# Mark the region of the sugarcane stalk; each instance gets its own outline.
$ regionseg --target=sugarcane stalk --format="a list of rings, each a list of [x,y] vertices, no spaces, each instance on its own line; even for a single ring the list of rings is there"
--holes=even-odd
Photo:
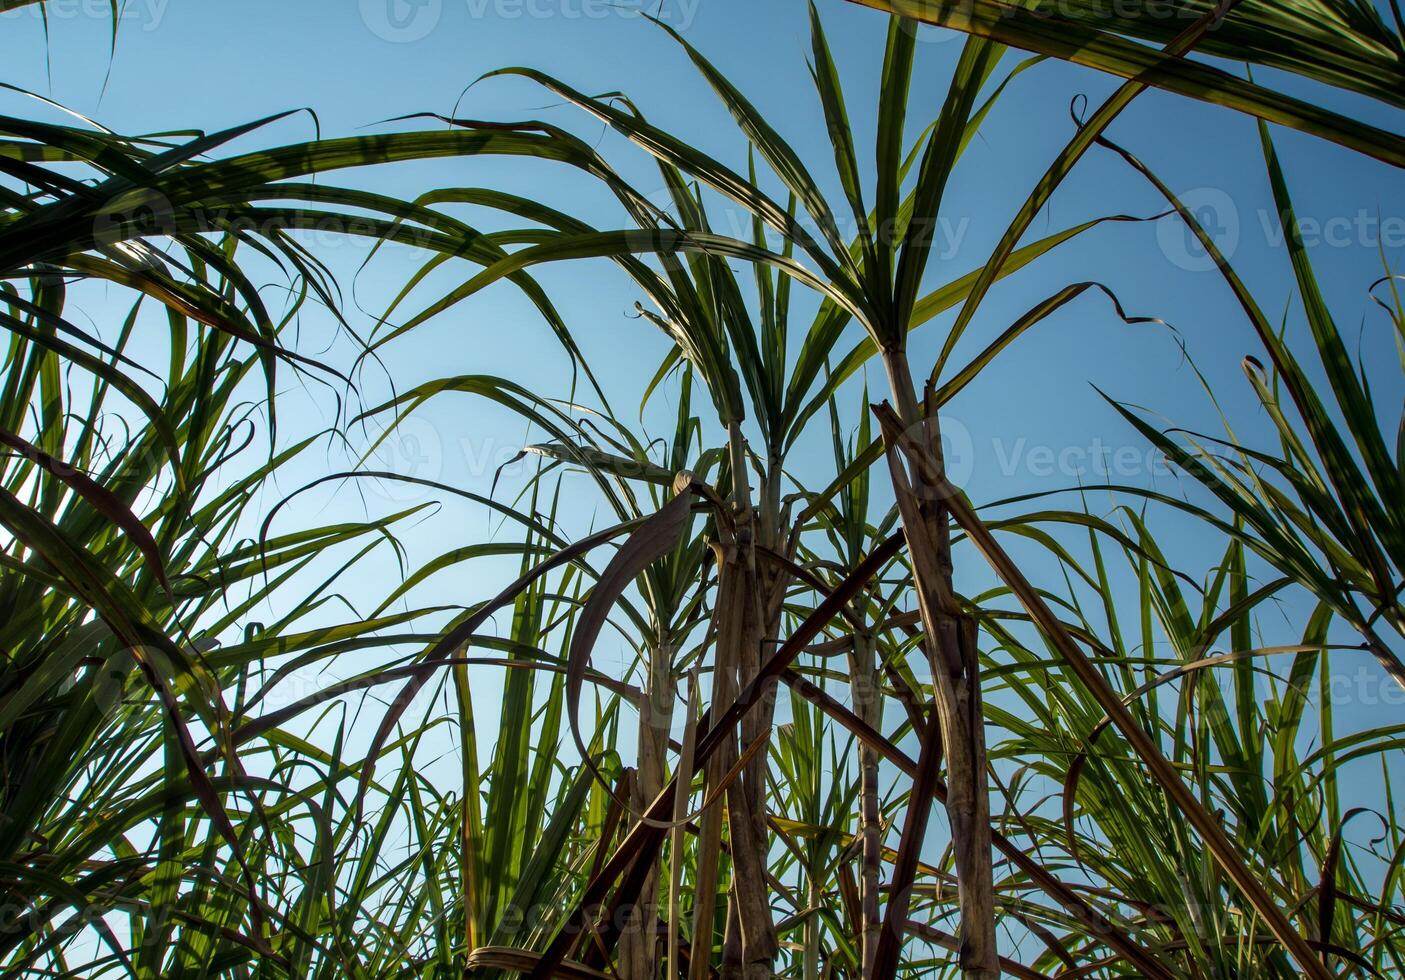
[[[881,929],[880,898],[882,852],[882,834],[878,785],[878,754],[863,742],[858,743],[860,790],[859,828],[861,843],[860,903],[861,920],[860,946],[861,977],[871,978]],[[850,656],[851,683],[856,715],[874,730],[881,730],[882,703],[879,694],[875,638],[869,634],[857,634]]]
[[[676,691],[672,670],[672,648],[662,642],[647,649],[647,679],[639,707],[638,749],[637,772],[630,799],[630,827],[635,824],[664,786],[668,738],[671,727]],[[658,963],[657,934],[658,869],[656,861],[641,890],[632,918],[621,938],[621,976],[651,978],[656,976]]]
[[[676,775],[681,787],[675,794],[672,816],[673,827],[670,834],[670,857],[667,932],[667,977],[674,980],[681,976],[680,951],[681,900],[684,845],[685,837],[684,826],[690,796],[698,722],[697,712],[699,695],[698,671],[695,666],[690,674],[683,739]]]
[[[985,980],[1001,976],[995,933],[995,913],[988,786],[975,623],[957,601],[953,588],[949,513],[941,492],[917,470],[909,470],[896,446],[897,433],[884,432],[893,487],[903,526],[933,680],[933,710],[937,713],[947,772],[948,794],[945,807],[951,832],[958,884],[960,971],[967,980]],[[883,358],[902,431],[915,437],[909,441],[929,456],[933,472],[944,473],[938,416],[931,390],[920,406],[904,351],[900,348],[885,350]],[[906,895],[890,895],[890,901],[906,902]],[[877,964],[876,973],[886,975],[887,964]]]
[[[779,949],[769,903],[769,886],[766,876],[769,850],[765,803],[765,741],[769,739],[773,706],[769,697],[742,721],[739,751],[744,752],[761,743],[726,794],[726,809],[731,848],[732,876],[721,976],[726,980],[768,980]],[[737,683],[743,688],[760,674],[763,646],[774,621],[778,630],[779,603],[773,603],[765,583],[775,581],[774,573],[764,580],[756,555],[757,535],[772,518],[760,518],[752,503],[747,445],[737,422],[728,425],[735,529],[723,546],[730,559],[719,577],[717,616],[722,624],[718,632],[718,663],[723,662],[723,646],[732,644],[725,661],[735,667]]]

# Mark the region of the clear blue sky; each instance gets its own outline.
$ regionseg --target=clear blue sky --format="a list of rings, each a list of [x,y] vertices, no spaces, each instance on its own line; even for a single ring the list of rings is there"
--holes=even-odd
[[[407,112],[452,112],[479,118],[546,117],[590,138],[601,130],[538,90],[514,80],[491,80],[464,92],[483,71],[514,63],[544,68],[588,91],[624,90],[656,122],[739,164],[743,150],[734,127],[675,46],[637,15],[639,0],[365,0],[341,3],[198,3],[191,0],[129,0],[109,64],[107,0],[50,0],[50,44],[33,7],[6,15],[0,42],[7,82],[40,92],[123,132],[218,128],[289,109],[311,108],[327,136],[366,131]],[[1037,462],[1006,474],[1020,435],[1056,450],[1128,442],[1126,432],[1077,377],[1190,424],[1213,428],[1214,421],[1166,330],[1121,325],[1103,300],[1089,294],[1011,350],[950,413],[972,432],[977,465],[971,489],[978,500],[1004,495],[1006,480],[1040,479]],[[1216,274],[1198,268],[1179,227],[1166,222],[1101,228],[998,291],[977,321],[974,338],[988,338],[1015,315],[1066,282],[1095,278],[1113,287],[1131,313],[1159,316],[1177,327],[1193,358],[1229,405],[1250,406],[1237,363],[1257,345]],[[1111,131],[1189,199],[1208,207],[1237,266],[1270,312],[1282,309],[1290,289],[1286,254],[1278,245],[1253,124],[1235,113],[1150,92]],[[932,271],[932,285],[978,265],[1039,173],[1071,133],[1069,99],[1111,91],[1110,80],[1072,66],[1048,62],[1017,80],[957,171],[942,220],[949,247]],[[1363,289],[1382,270],[1376,248],[1383,235],[1396,264],[1405,251],[1405,182],[1388,167],[1295,133],[1281,132],[1278,141],[1302,217],[1324,227],[1314,258],[1345,330],[1362,323],[1375,340],[1386,339]],[[801,1],[664,0],[663,16],[726,72],[779,127],[837,196],[821,119],[805,66],[809,40]],[[565,392],[566,369],[538,324],[505,289],[425,334],[433,346],[401,367],[400,384],[446,370],[540,372],[541,383]],[[663,343],[625,315],[635,298],[623,280],[603,266],[588,273],[550,270],[541,275],[571,317],[594,364],[621,385],[655,367]],[[553,172],[499,159],[402,168],[352,180],[408,196],[447,184],[493,184],[526,189],[603,223],[620,220],[602,194]],[[1164,205],[1107,153],[1093,152],[1036,222],[1035,234],[1099,214],[1154,214]],[[847,81],[849,109],[861,134],[871,121],[884,18],[838,0],[819,4]],[[961,41],[926,29],[920,49],[914,120],[933,116]],[[299,115],[241,145],[312,137],[311,116]],[[604,136],[602,146],[628,173],[646,174],[642,156]],[[392,277],[362,276],[357,294],[369,311]],[[915,341],[914,363],[926,363],[942,337],[935,323]],[[527,334],[537,356],[525,366],[508,332]],[[6,111],[35,111],[9,95]]]

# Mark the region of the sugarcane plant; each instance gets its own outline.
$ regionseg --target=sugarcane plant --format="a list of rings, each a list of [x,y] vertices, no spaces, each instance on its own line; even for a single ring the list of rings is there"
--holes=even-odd
[[[363,768],[340,755],[341,735],[330,755],[301,738],[340,703],[375,685],[361,678],[271,709],[278,683],[355,651],[394,650],[423,639],[413,625],[445,611],[415,606],[401,587],[372,612],[342,594],[348,575],[386,550],[397,567],[396,528],[423,515],[431,504],[287,531],[274,528],[285,486],[353,442],[343,410],[357,395],[348,372],[302,354],[292,339],[315,306],[352,351],[360,345],[340,309],[334,276],[297,234],[313,227],[374,247],[395,242],[478,261],[501,255],[475,232],[427,209],[373,194],[296,179],[373,162],[472,154],[463,134],[419,133],[303,143],[219,158],[222,147],[277,124],[281,116],[218,133],[126,138],[72,112],[62,124],[7,115],[0,124],[5,183],[0,221],[0,323],[7,337],[3,368],[4,669],[0,755],[4,761],[4,964],[14,974],[62,963],[74,938],[91,929],[101,944],[92,966],[147,976],[244,969],[254,961],[297,975],[314,969],[360,976],[379,972],[348,938],[366,922],[361,903],[379,894],[376,848],[358,845],[360,808],[333,814],[338,782]],[[280,382],[293,379],[327,394],[328,424],[286,439],[279,427]],[[387,827],[406,814],[409,780],[381,797]],[[101,295],[106,321],[90,325],[73,313]],[[272,274],[286,302],[271,305],[259,277]],[[348,879],[366,885],[351,903],[337,896]],[[304,860],[294,827],[306,830],[315,860]],[[409,736],[382,748],[404,763]],[[316,481],[397,478],[365,471]],[[291,777],[310,768],[322,780],[308,785]],[[354,614],[340,621],[330,614],[345,603]]]
[[[1162,3],[1110,5],[1091,1],[1010,3],[1005,0],[850,0],[855,3],[1093,68],[1140,85],[1148,85],[1308,133],[1397,166],[1405,165],[1405,142],[1398,125],[1388,128],[1336,108],[1331,91],[1363,96],[1391,110],[1405,109],[1405,24],[1398,4],[1390,2],[1388,12],[1371,3],[1352,0],[1295,0],[1291,3],[1244,0],[1218,5],[1204,0],[1172,0]],[[1195,53],[1292,74],[1310,83],[1305,88],[1263,85],[1199,58],[1191,58],[1178,42],[1187,28],[1206,17],[1213,17],[1213,27],[1195,40]]]
[[[1280,328],[1275,328],[1209,233],[1159,177],[1123,146],[1102,141],[1162,194],[1195,236],[1232,291],[1262,346],[1261,356],[1245,355],[1243,371],[1279,439],[1278,455],[1242,445],[1231,427],[1223,438],[1187,433],[1189,444],[1178,443],[1173,432],[1161,432],[1125,405],[1114,403],[1121,415],[1180,469],[1208,490],[1230,518],[1180,498],[1165,500],[1241,540],[1283,574],[1306,589],[1355,630],[1391,680],[1405,689],[1405,666],[1398,651],[1405,620],[1400,600],[1404,541],[1398,502],[1405,494],[1400,437],[1388,434],[1364,363],[1355,364],[1315,274],[1271,136],[1261,124],[1260,135],[1276,211],[1317,363],[1327,379],[1328,402]],[[1388,264],[1367,288],[1398,339],[1404,323],[1397,281]]]
[[[259,537],[253,502],[274,477],[328,445],[324,434],[312,433],[267,455],[254,434],[265,430],[267,402],[257,396],[264,363],[257,349],[138,297],[107,345],[67,319],[66,281],[51,270],[7,283],[3,317],[10,334],[5,363],[4,464],[6,659],[3,717],[5,892],[4,962],[10,971],[37,969],[79,928],[97,923],[111,961],[153,977],[174,963],[209,955],[231,964],[264,954],[281,963],[305,958],[309,937],[294,928],[320,893],[315,879],[304,875],[305,897],[286,906],[272,899],[264,872],[283,842],[250,837],[270,816],[302,811],[308,800],[269,779],[262,765],[277,743],[236,749],[242,719],[258,706],[257,678],[266,657],[288,651],[325,656],[425,615],[421,609],[315,628],[302,625],[336,603],[337,574],[318,573],[317,555],[337,555],[348,570],[393,546],[393,529],[420,509]],[[172,340],[163,384],[134,359],[150,362],[148,306]],[[234,287],[199,262],[193,272],[214,297],[226,300]],[[288,597],[289,608],[264,625],[253,618],[274,594]],[[103,925],[110,914],[126,918],[130,943]]]
[[[958,601],[952,588],[948,487],[942,472],[938,407],[964,387],[1006,344],[1095,283],[1074,284],[1038,304],[942,386],[936,378],[993,282],[1094,222],[1016,249],[1033,215],[1126,100],[1116,102],[1076,137],[1021,209],[989,262],[968,277],[921,297],[924,268],[934,244],[942,193],[951,169],[991,103],[978,98],[999,64],[1002,46],[974,37],[964,47],[940,113],[905,159],[903,134],[915,44],[910,25],[895,18],[890,26],[878,117],[876,206],[866,208],[842,91],[817,12],[811,10],[816,85],[855,234],[850,241],[800,158],[723,75],[680,37],[673,35],[737,121],[740,129],[792,199],[788,208],[771,199],[750,171],[747,177],[665,133],[613,99],[592,98],[548,75],[525,68],[495,72],[528,77],[612,126],[669,168],[678,168],[738,205],[786,244],[783,252],[713,232],[666,168],[678,218],[663,222],[597,160],[592,167],[635,217],[653,218],[643,231],[591,232],[562,219],[544,219],[562,231],[489,267],[399,327],[416,326],[500,278],[540,262],[611,255],[640,281],[638,254],[648,253],[676,266],[678,253],[733,256],[771,267],[821,293],[823,307],[799,354],[797,375],[807,382],[849,323],[857,323],[868,336],[835,374],[842,379],[876,353],[888,378],[895,405],[876,408],[912,567],[933,690],[918,773],[932,786],[939,764],[946,769],[944,799],[954,842],[962,907],[960,955],[972,976],[996,972],[988,803],[974,618]],[[895,970],[906,916],[901,907],[926,829],[925,806],[908,810],[899,861],[873,969],[882,976]],[[919,391],[905,356],[907,333],[941,309],[963,304],[936,368]],[[742,941],[738,968],[764,971],[774,954],[769,917],[757,906],[735,918]],[[713,394],[729,437],[734,482],[744,470],[734,378],[722,375],[728,386]],[[1159,775],[1204,831],[1215,835],[1212,824],[1163,761]],[[758,640],[774,635],[774,625],[744,641],[751,667],[737,676],[744,690],[761,678]],[[714,327],[705,348],[695,336],[679,342],[686,356],[701,348],[715,378],[719,331]],[[752,519],[744,485],[733,482],[732,505],[744,524]],[[1267,911],[1271,902],[1240,866],[1236,877]],[[732,834],[742,832],[739,816],[763,812],[754,801],[731,815]],[[1228,864],[1237,864],[1227,840],[1216,838],[1218,855]],[[1296,935],[1278,915],[1273,925],[1285,942]],[[510,128],[546,133],[547,124],[525,123]],[[763,465],[762,497],[776,498]],[[761,885],[738,896],[738,906],[766,889]],[[747,351],[734,328],[725,334],[740,351]],[[749,381],[758,369],[743,361],[739,373]],[[803,255],[819,269],[812,273],[794,257]],[[1099,684],[1101,699],[1115,701],[1113,691]],[[721,610],[745,609],[745,604],[722,601]],[[661,322],[676,330],[669,305]],[[719,703],[733,692],[725,676]],[[905,194],[903,185],[910,168],[916,176]],[[748,931],[755,937],[751,954],[746,951]],[[733,324],[743,319],[725,306]],[[538,971],[555,966],[549,955]],[[522,212],[540,218],[540,206]],[[724,750],[718,769],[732,759]],[[1155,754],[1149,741],[1137,748]]]

